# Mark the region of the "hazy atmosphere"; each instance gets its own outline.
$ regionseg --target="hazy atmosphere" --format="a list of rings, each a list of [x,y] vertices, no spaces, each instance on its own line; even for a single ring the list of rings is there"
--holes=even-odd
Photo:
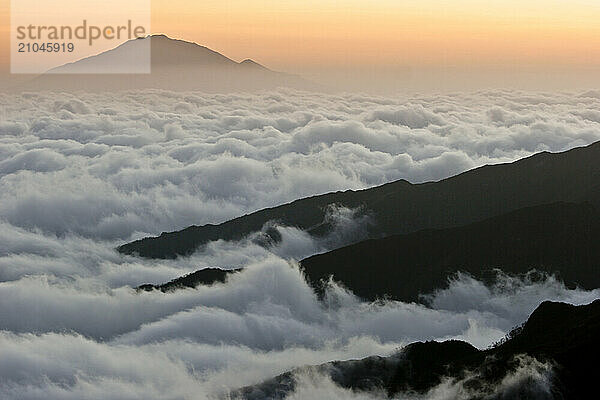
[[[426,91],[431,92],[499,88],[518,88],[534,90],[567,89],[583,89],[595,84],[600,78],[600,3],[590,0],[498,0],[482,2],[473,0],[443,1],[438,0],[380,1],[284,1],[266,0],[254,1],[251,6],[245,0],[192,2],[185,0],[152,0],[152,32],[199,43],[238,61],[250,58],[274,70],[302,75],[335,90],[397,93]],[[0,68],[7,72],[9,61],[8,52],[9,0],[0,0]],[[39,13],[43,15],[45,6],[51,11],[51,3],[41,2]]]
[[[576,399],[597,397],[597,361],[600,356],[600,247],[600,2],[588,0],[324,1],[218,1],[160,0],[128,2],[137,17],[152,15],[142,34],[114,41],[112,25],[136,18],[120,14],[113,0],[38,2],[15,18],[8,0],[0,0],[0,400],[195,400],[199,399],[280,400],[352,399],[375,400]],[[47,24],[101,24],[106,40],[95,50],[89,38],[45,45],[23,35],[24,57],[15,46],[16,21],[28,25],[23,16]],[[74,48],[88,52],[79,59]]]
[[[352,210],[334,212],[339,229],[327,239],[317,240],[293,227],[278,226],[283,241],[268,250],[249,240],[212,242],[189,258],[161,262],[118,256],[114,246],[130,239],[182,228],[190,224],[217,223],[258,209],[325,192],[368,187],[402,178],[415,182],[441,179],[483,164],[511,161],[541,150],[560,151],[600,139],[599,93],[591,92],[552,96],[505,91],[435,97],[386,98],[353,95],[316,97],[304,93],[282,90],[261,95],[203,95],[159,91],[125,92],[116,100],[110,95],[27,94],[1,96],[2,128],[0,175],[2,186],[0,213],[0,304],[2,397],[9,398],[121,398],[125,391],[133,398],[203,398],[282,373],[291,367],[390,352],[413,340],[459,338],[485,348],[526,317],[540,301],[549,298],[582,304],[600,297],[600,291],[569,290],[553,278],[538,282],[501,280],[491,288],[464,275],[433,296],[429,307],[399,302],[367,304],[334,285],[328,293],[330,305],[320,304],[296,267],[290,269],[288,263],[334,247],[342,235],[359,234],[367,221],[353,218]],[[167,295],[159,292],[138,294],[131,288],[147,282],[162,283],[205,266],[228,268],[249,267],[226,284]],[[297,397],[308,398],[340,389],[311,381],[315,388],[298,388]]]

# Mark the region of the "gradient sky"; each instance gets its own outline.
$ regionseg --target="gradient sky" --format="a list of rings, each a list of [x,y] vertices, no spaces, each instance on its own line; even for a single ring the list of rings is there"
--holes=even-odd
[[[482,72],[493,70],[557,71],[582,75],[582,71],[595,76],[600,64],[600,1],[590,0],[348,0],[341,1],[323,0],[205,0],[201,1],[179,0],[153,0],[152,31],[197,42],[237,60],[251,58],[272,68],[284,71],[305,73],[347,70],[398,71],[408,68],[415,70],[456,70]],[[0,0],[1,35],[0,52],[0,66],[8,63],[8,0]]]
[[[414,0],[342,1],[320,0],[288,1],[284,0],[214,1],[154,0],[154,30],[194,39],[238,58],[253,57],[274,66],[283,67],[298,65],[382,65],[397,64],[420,65],[437,65],[442,62],[454,65],[476,62],[482,65],[518,62],[533,64],[547,63],[573,65],[585,65],[600,61],[600,1],[546,0]]]

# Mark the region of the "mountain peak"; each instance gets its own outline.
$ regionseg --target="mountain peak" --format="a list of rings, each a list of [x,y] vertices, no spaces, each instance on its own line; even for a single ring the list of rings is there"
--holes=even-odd
[[[251,65],[262,66],[251,59],[246,59],[242,61],[238,64],[245,65]]]
[[[262,69],[263,70],[270,71],[269,69],[262,65],[258,63],[251,59],[245,59],[238,64],[245,67],[246,67]]]
[[[307,90],[315,89],[315,85],[299,77],[273,71],[250,59],[238,62],[218,52],[194,42],[170,37],[165,34],[160,33],[126,41],[113,49],[56,68],[24,85],[24,89],[81,90],[96,91],[151,88],[158,88],[172,90],[199,90],[207,92],[223,92],[250,91],[289,87]],[[88,74],[84,79],[72,79],[69,74]],[[132,66],[140,66],[143,71],[131,73]]]

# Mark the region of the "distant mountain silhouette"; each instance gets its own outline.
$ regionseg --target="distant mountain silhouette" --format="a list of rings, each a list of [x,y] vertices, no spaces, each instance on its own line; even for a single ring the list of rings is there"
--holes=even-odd
[[[192,226],[177,232],[163,233],[159,237],[142,239],[119,247],[119,251],[126,254],[136,254],[143,257],[164,259],[189,255],[207,242],[220,239],[227,240],[239,240],[251,233],[259,231],[268,221],[277,221],[284,225],[295,226],[317,236],[322,236],[328,233],[332,226],[325,221],[326,210],[331,203],[351,208],[362,207],[373,216],[374,224],[369,228],[368,237],[379,238],[396,234],[404,234],[426,229],[440,229],[465,225],[522,208],[558,202],[566,202],[600,204],[600,142],[561,153],[540,153],[513,163],[481,167],[442,181],[416,184],[402,180],[365,190],[338,192],[298,200],[288,204],[255,212],[217,225]]]
[[[164,35],[156,35],[143,38],[130,40],[109,51],[58,67],[22,85],[20,89],[43,90],[65,90],[98,91],[152,88],[174,90],[196,90],[208,92],[252,91],[285,87],[313,90],[318,89],[318,86],[297,76],[273,71],[251,60],[245,60],[240,63],[236,62],[217,52],[195,43],[170,38]],[[133,65],[148,65],[150,74],[127,74]],[[99,70],[106,73],[97,74]]]
[[[200,285],[212,285],[216,283],[224,283],[229,275],[242,271],[239,269],[226,270],[217,268],[206,268],[175,279],[167,283],[159,285],[145,284],[138,287],[137,290],[151,291],[155,290],[159,290],[163,292],[168,292],[185,288],[194,288]]]
[[[317,366],[300,368],[256,385],[243,388],[231,394],[232,399],[283,399],[296,388],[295,373],[316,372],[330,377],[337,385],[358,391],[383,390],[390,398],[400,393],[411,393],[424,394],[448,378],[462,385],[461,399],[589,399],[597,397],[600,325],[600,299],[588,305],[576,306],[554,302],[543,302],[532,314],[526,323],[509,334],[506,341],[490,349],[481,351],[464,342],[457,341],[413,343],[391,357],[371,357],[360,360],[333,362]],[[517,369],[524,355],[552,366],[552,373],[547,376],[549,384],[543,381],[538,385],[526,377],[510,380],[502,380]]]
[[[555,203],[527,208],[461,227],[421,231],[414,233],[364,241],[323,254],[315,255],[300,262],[308,280],[320,293],[330,276],[360,297],[370,300],[386,297],[404,301],[418,301],[420,295],[445,287],[449,279],[461,270],[488,283],[493,281],[496,275],[495,268],[510,274],[524,274],[533,269],[544,273],[555,274],[569,286],[578,286],[588,289],[600,288],[600,248],[597,244],[600,237],[600,211],[590,204]]]

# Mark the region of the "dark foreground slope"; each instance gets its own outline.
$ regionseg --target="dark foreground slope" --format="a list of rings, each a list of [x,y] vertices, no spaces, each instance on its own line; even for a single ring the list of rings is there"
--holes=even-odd
[[[391,357],[370,357],[362,360],[335,362],[313,367],[307,367],[286,373],[261,384],[241,389],[231,397],[241,399],[282,399],[296,388],[296,377],[298,373],[319,373],[330,377],[337,385],[354,390],[382,390],[386,395],[391,397],[402,392],[424,394],[448,379],[448,387],[460,386],[462,399],[585,399],[597,398],[599,372],[598,361],[600,354],[600,299],[586,306],[574,306],[562,303],[544,302],[533,313],[524,326],[513,331],[505,343],[481,352],[465,342],[456,341],[416,343],[410,345]]]
[[[421,295],[446,286],[447,279],[459,271],[466,272],[481,280],[487,281],[495,276],[494,268],[510,274],[522,274],[534,269],[556,275],[568,285],[592,289],[600,287],[600,211],[590,204],[555,203],[547,205],[526,208],[461,227],[438,230],[427,230],[405,235],[399,235],[365,241],[305,259],[301,264],[310,283],[317,289],[322,289],[321,281],[327,281],[331,276],[360,297],[371,300],[385,296],[404,301],[417,301]]]
[[[461,227],[436,230],[425,230],[414,233],[364,241],[322,254],[316,255],[301,261],[301,266],[310,285],[321,295],[330,277],[360,297],[369,300],[386,297],[407,302],[423,300],[419,296],[447,286],[448,280],[458,272],[465,272],[486,283],[493,283],[499,270],[509,274],[525,274],[533,269],[548,274],[553,274],[571,287],[577,286],[587,289],[600,288],[600,248],[597,244],[600,233],[600,210],[591,204],[556,203],[526,208]],[[204,269],[162,285],[143,285],[140,289],[169,291],[181,288],[210,284],[225,281],[227,274],[240,270],[227,271],[218,269]]]
[[[296,226],[317,236],[326,234],[331,227],[324,222],[327,206],[333,204],[354,208],[362,206],[372,214],[375,222],[368,233],[373,238],[419,231],[425,229],[438,229],[464,225],[525,207],[562,201],[600,203],[600,142],[589,146],[555,154],[544,152],[513,163],[482,167],[442,181],[420,184],[413,184],[402,180],[366,190],[339,192],[307,198],[277,207],[263,210],[216,225],[192,226],[181,231],[163,234],[158,237],[139,240],[119,247],[119,252],[153,258],[172,258],[193,253],[198,247],[212,240],[238,240],[253,232],[259,231],[267,221],[276,220],[286,225]]]

